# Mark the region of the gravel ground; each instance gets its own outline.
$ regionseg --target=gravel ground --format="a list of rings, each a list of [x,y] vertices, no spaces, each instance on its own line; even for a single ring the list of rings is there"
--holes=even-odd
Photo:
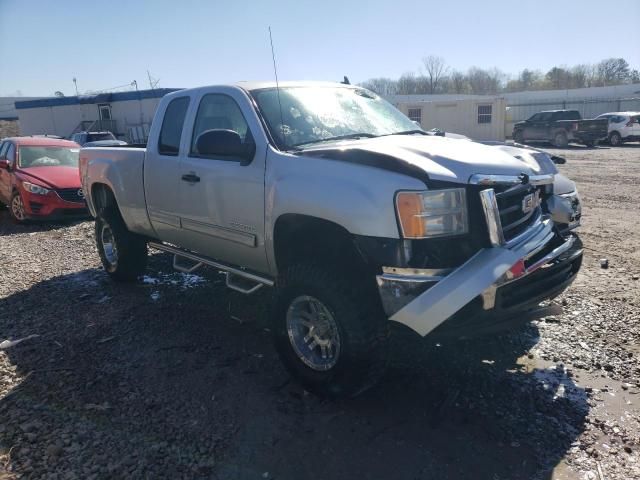
[[[167,254],[153,253],[147,276],[134,285],[114,285],[100,268],[90,222],[61,225],[11,226],[4,210],[0,212],[0,341],[24,340],[15,344],[0,343],[0,480],[19,478],[100,479],[104,478],[373,479],[621,479],[640,478],[640,258],[637,217],[640,192],[640,149],[637,145],[620,148],[575,148],[559,151],[569,162],[560,169],[577,181],[584,203],[584,225],[580,231],[586,247],[583,269],[573,286],[558,300],[565,312],[507,335],[466,342],[436,343],[399,331],[394,335],[393,363],[382,384],[353,400],[326,403],[308,394],[288,378],[273,351],[265,321],[268,291],[248,298],[226,290],[220,277],[210,270],[192,276],[173,272]],[[600,258],[608,258],[608,269],[600,268]]]

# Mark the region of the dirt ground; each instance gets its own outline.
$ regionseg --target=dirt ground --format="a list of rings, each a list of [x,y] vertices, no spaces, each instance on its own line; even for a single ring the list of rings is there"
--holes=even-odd
[[[465,342],[436,343],[399,331],[394,334],[393,362],[387,376],[377,387],[356,398],[338,402],[320,401],[289,379],[271,345],[265,308],[268,291],[248,298],[227,290],[215,271],[189,275],[172,272],[168,255],[153,252],[147,276],[134,285],[114,285],[101,270],[93,241],[92,223],[16,226],[10,224],[5,210],[0,212],[0,341],[25,339],[12,347],[0,342],[0,478],[95,479],[120,478],[309,479],[640,479],[640,214],[640,145],[617,148],[573,148],[555,151],[569,160],[560,170],[576,181],[583,201],[584,266],[575,283],[557,301],[565,312],[506,335]],[[608,258],[609,268],[600,268],[601,258]]]

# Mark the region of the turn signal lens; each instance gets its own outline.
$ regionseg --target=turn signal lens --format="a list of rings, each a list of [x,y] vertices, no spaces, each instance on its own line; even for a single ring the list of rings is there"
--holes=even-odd
[[[423,212],[422,196],[418,193],[410,192],[399,192],[396,198],[396,206],[402,229],[403,236],[406,238],[421,238],[425,236],[425,226],[420,216]]]
[[[420,192],[399,192],[396,197],[396,208],[402,232],[403,238],[426,238],[464,234],[468,232],[466,197],[464,189],[444,189]]]

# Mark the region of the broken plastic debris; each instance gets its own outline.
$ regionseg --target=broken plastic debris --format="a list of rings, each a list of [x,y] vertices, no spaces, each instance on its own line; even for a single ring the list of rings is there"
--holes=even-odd
[[[0,343],[0,350],[4,350],[10,348],[23,342],[24,341],[34,338],[36,338],[40,336],[39,334],[33,334],[26,337],[19,339],[11,341],[12,340],[5,340],[1,342]]]

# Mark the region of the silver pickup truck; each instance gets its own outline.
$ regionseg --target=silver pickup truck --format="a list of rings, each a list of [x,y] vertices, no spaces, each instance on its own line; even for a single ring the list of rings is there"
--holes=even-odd
[[[579,223],[579,200],[572,181],[559,192],[557,169],[547,153],[515,146],[489,145],[427,134],[381,97],[363,88],[341,84],[303,82],[297,83],[249,83],[182,90],[164,96],[158,107],[146,148],[82,148],[79,168],[88,206],[95,219],[96,244],[105,270],[117,281],[133,281],[144,272],[148,246],[174,255],[174,267],[185,272],[207,265],[225,272],[228,287],[249,295],[264,286],[273,288],[272,330],[276,347],[286,367],[308,390],[328,396],[354,395],[373,384],[385,369],[390,324],[401,324],[422,335],[468,336],[540,317],[548,312],[539,304],[561,293],[574,279],[582,261],[581,243],[572,229]]]

